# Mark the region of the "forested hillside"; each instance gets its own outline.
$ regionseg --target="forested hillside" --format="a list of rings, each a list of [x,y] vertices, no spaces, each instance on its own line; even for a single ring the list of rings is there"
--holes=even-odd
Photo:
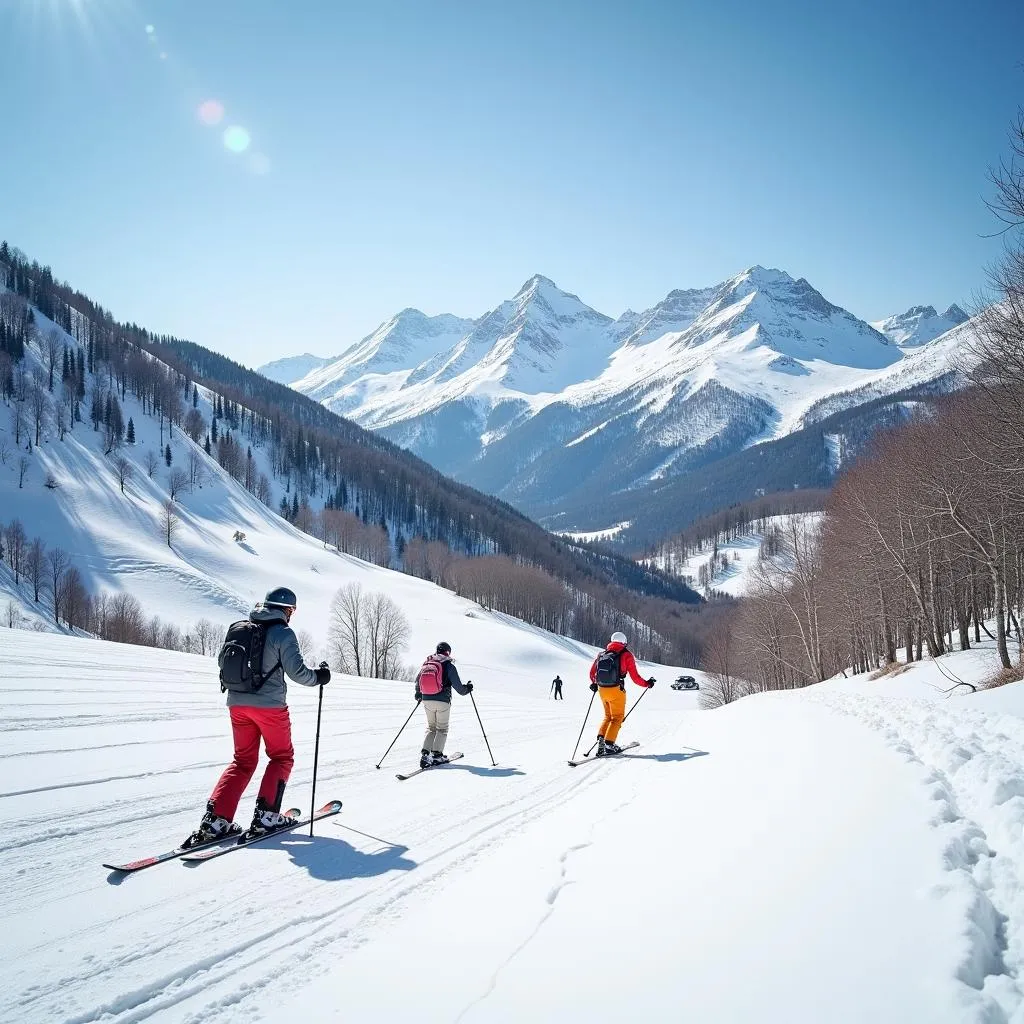
[[[711,638],[704,663],[714,679],[704,698],[712,703],[727,702],[754,690],[794,688],[821,681],[841,672],[900,671],[904,664],[993,640],[1002,673],[993,682],[1024,678],[1024,664],[1010,652],[1024,649],[1024,264],[1024,120],[1015,125],[1012,156],[993,177],[998,192],[992,207],[1006,227],[1007,250],[992,274],[997,300],[976,318],[972,340],[963,352],[970,388],[957,394],[904,404],[906,421],[874,438],[860,459],[846,467],[824,505],[824,517],[790,519],[779,543],[781,558],[763,561],[753,574],[754,585]]]
[[[11,407],[15,446],[61,440],[76,423],[88,421],[105,435],[105,453],[115,466],[128,429],[119,407],[129,394],[159,421],[160,434],[180,429],[247,490],[301,529],[344,551],[425,577],[543,626],[556,621],[564,632],[595,642],[602,640],[613,622],[633,623],[637,641],[699,656],[700,615],[684,615],[678,602],[696,605],[699,598],[679,581],[626,559],[552,536],[506,504],[448,480],[425,463],[297,393],[204,348],[179,339],[154,335],[137,325],[118,323],[108,312],[5,243],[0,250],[0,396]],[[39,356],[30,371],[26,351],[29,346]],[[485,556],[489,570],[482,573],[473,564]],[[199,465],[182,468],[193,480]]]

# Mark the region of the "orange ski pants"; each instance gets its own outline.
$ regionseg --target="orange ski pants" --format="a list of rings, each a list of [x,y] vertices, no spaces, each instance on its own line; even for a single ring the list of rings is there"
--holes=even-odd
[[[626,695],[625,690],[618,686],[599,687],[599,693],[604,707],[605,717],[598,731],[598,735],[603,737],[609,742],[615,742],[624,718],[626,705]]]

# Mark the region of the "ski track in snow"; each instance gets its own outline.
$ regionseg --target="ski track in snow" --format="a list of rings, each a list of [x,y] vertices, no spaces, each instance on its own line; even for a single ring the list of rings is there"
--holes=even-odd
[[[817,695],[818,699],[835,710],[854,717],[882,733],[892,747],[921,770],[923,782],[937,806],[932,823],[945,837],[945,866],[969,892],[970,906],[968,928],[971,952],[961,965],[958,974],[962,982],[993,998],[1002,1012],[993,1012],[992,1021],[1024,1021],[1024,812],[1024,719],[966,708],[960,700],[949,705],[923,700],[889,698],[885,701],[850,693]]]
[[[183,867],[163,864],[152,872],[188,871],[175,885],[186,893],[181,913],[170,932],[151,925],[130,944],[116,941],[120,918],[116,907],[101,911],[86,927],[65,933],[62,944],[77,954],[53,962],[59,966],[44,984],[9,992],[7,1005],[19,1020],[88,1024],[101,1021],[136,1022],[153,1018],[210,1022],[233,1019],[240,1004],[258,1006],[259,992],[301,971],[304,977],[318,973],[367,941],[381,921],[397,917],[404,899],[442,885],[454,868],[462,869],[529,823],[552,813],[575,794],[600,783],[600,772],[578,775],[559,766],[515,780],[519,785],[460,797],[446,810],[443,836],[434,838],[438,809],[429,803],[421,807],[415,789],[399,831],[415,854],[415,873],[392,870],[349,899],[324,905],[317,894],[330,892],[330,880],[289,879],[288,870],[275,876],[273,906],[281,916],[274,928],[260,928],[267,907],[260,901],[239,916],[237,908],[271,850],[240,852],[216,864]],[[23,818],[13,809],[8,831],[14,838],[0,845],[0,853],[38,850],[38,871],[16,871],[20,906],[39,909],[70,897],[85,898],[93,883],[82,878],[76,852],[89,835],[105,836],[116,852],[141,854],[170,846],[174,838],[160,822],[195,813],[197,797],[216,775],[223,762],[193,761],[184,755],[175,767],[70,780],[51,786],[27,787],[0,794],[20,808],[19,797],[115,784],[143,784],[149,794],[141,816],[134,791],[82,807],[73,819],[48,820],[38,804]],[[180,702],[175,711],[157,712],[147,700],[137,700],[134,715],[61,715],[7,724],[29,729],[75,730],[98,721],[135,728],[190,718],[192,738],[216,736],[207,724],[223,724],[223,709],[212,702]],[[331,755],[330,749],[363,732],[349,723],[331,731],[331,741],[322,753],[318,791],[324,795],[359,793],[359,780],[376,776],[373,768]],[[493,744],[499,749],[521,730],[521,704],[491,698],[486,709]],[[540,737],[567,735],[564,708],[547,705],[532,726]],[[284,852],[300,862],[318,846],[297,835],[270,843],[276,863]],[[104,750],[136,757],[132,741],[76,748],[83,763]],[[133,907],[136,921],[157,916],[167,897],[161,886],[156,901]],[[48,960],[49,938],[20,945],[22,958]],[[216,898],[187,893],[196,883],[195,872],[205,881],[225,888]],[[516,768],[467,766],[467,771],[500,777],[520,773]],[[307,784],[312,771],[308,765],[293,772],[291,788]],[[25,753],[62,759],[66,750],[52,745]],[[128,820],[135,828],[119,840],[111,824]],[[469,707],[459,709],[465,731],[475,726]],[[145,883],[142,875],[119,880],[124,887]],[[202,931],[204,954],[195,958],[197,932]],[[197,772],[193,782],[175,784],[172,778]],[[107,948],[102,960],[78,951]],[[351,801],[344,812],[359,814],[359,803]],[[106,996],[90,1003],[89,993]],[[423,787],[427,779],[407,783]]]

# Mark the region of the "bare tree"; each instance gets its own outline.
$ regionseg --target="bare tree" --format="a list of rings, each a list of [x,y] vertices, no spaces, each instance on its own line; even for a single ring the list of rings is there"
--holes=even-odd
[[[377,592],[369,595],[363,606],[364,632],[367,639],[367,646],[371,659],[370,675],[376,678],[387,679],[399,678],[402,671],[401,658],[407,647],[410,629],[408,620],[398,605],[385,593]]]
[[[59,624],[66,596],[65,585],[65,580],[70,564],[70,558],[67,552],[59,547],[55,547],[48,553],[47,564],[49,572],[49,583],[55,623]]]
[[[218,629],[212,622],[204,618],[199,620],[195,625],[191,634],[197,646],[199,654],[212,656],[217,653],[219,646],[219,641],[224,631]]]
[[[189,476],[186,470],[179,467],[173,467],[168,474],[168,491],[171,501],[176,501],[181,492],[189,483]]]
[[[52,394],[54,387],[55,369],[63,349],[62,345],[61,332],[56,328],[51,328],[44,337],[42,344],[43,356],[48,375],[48,389]]]
[[[197,448],[189,448],[186,457],[186,464],[190,491],[194,491],[197,486],[201,488],[206,483],[207,473],[203,455]]]
[[[30,388],[28,396],[28,402],[34,428],[35,444],[38,448],[41,442],[42,429],[45,421],[48,403],[46,392],[40,383],[36,382]]]
[[[23,489],[23,483],[30,467],[30,461],[27,456],[23,455],[19,457],[18,464],[18,469],[19,489]]]
[[[121,493],[125,494],[125,484],[131,480],[133,475],[133,467],[131,461],[124,456],[119,456],[115,462],[115,469],[120,487]]]
[[[12,599],[7,602],[5,614],[6,625],[10,628],[20,628],[23,620],[23,616],[17,604]]]
[[[331,660],[344,673],[362,676],[369,660],[367,653],[361,611],[363,595],[362,588],[358,583],[350,582],[339,588],[332,601],[328,629],[328,648]]]
[[[61,585],[61,609],[66,624],[73,628],[87,628],[89,615],[89,596],[77,567],[70,566],[64,576]]]
[[[198,409],[194,408],[189,408],[184,417],[183,426],[184,432],[194,443],[198,444],[205,433],[207,428],[207,424],[205,419]]]
[[[33,599],[37,604],[40,599],[40,595],[45,586],[47,575],[45,545],[39,537],[33,539],[26,552],[25,559],[25,574],[26,578],[33,588]]]
[[[144,457],[143,464],[149,478],[152,478],[154,473],[160,464],[162,460],[155,450],[148,449]]]
[[[27,536],[21,521],[14,518],[4,530],[4,536],[7,560],[15,576],[15,583],[19,584],[24,568],[25,553],[27,546]]]
[[[161,530],[168,547],[172,547],[172,543],[180,525],[180,519],[177,512],[175,504],[172,500],[167,500],[163,505],[161,510],[160,519]]]

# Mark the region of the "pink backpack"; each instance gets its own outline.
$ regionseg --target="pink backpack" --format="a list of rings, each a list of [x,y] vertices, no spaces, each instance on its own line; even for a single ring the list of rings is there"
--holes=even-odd
[[[428,657],[423,664],[419,672],[417,679],[420,692],[423,696],[435,696],[441,693],[444,687],[443,676],[443,668],[446,658],[435,654]]]

